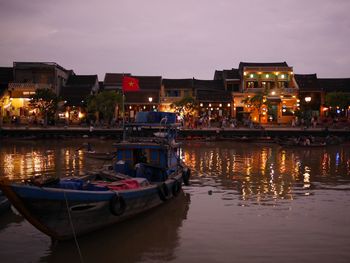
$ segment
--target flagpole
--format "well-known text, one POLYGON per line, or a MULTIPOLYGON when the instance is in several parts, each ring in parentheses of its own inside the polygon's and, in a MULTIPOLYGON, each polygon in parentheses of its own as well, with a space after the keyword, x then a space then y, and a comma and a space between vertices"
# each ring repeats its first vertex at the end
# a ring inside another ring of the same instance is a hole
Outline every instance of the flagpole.
POLYGON ((123 115, 123 119, 122 123, 123 127, 123 141, 127 140, 126 139, 125 123, 125 97, 124 90, 122 90, 122 101, 123 115))

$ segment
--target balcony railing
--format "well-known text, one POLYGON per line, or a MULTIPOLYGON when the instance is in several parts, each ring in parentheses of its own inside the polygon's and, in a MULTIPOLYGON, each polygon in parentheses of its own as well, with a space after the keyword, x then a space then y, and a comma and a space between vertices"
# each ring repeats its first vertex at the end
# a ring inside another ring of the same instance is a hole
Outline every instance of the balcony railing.
POLYGON ((20 91, 21 90, 33 90, 35 91, 37 89, 51 89, 52 87, 52 85, 50 84, 32 83, 9 83, 8 86, 9 90, 13 90, 12 91, 16 90, 20 91))
POLYGON ((244 91, 247 93, 255 93, 262 92, 266 89, 262 88, 246 88, 244 91))

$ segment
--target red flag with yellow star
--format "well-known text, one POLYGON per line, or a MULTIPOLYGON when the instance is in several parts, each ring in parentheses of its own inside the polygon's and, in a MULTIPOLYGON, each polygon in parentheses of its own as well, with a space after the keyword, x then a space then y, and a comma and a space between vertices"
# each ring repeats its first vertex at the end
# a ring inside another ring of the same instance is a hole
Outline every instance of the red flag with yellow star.
POLYGON ((126 76, 123 76, 122 83, 122 88, 123 92, 132 92, 139 91, 139 80, 135 78, 126 76))

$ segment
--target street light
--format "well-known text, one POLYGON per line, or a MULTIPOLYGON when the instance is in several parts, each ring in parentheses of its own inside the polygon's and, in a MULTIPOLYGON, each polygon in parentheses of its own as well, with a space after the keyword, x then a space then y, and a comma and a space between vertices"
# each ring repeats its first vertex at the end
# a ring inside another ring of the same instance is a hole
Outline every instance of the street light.
POLYGON ((311 97, 309 96, 307 97, 305 97, 305 102, 309 103, 311 101, 311 97))
MULTIPOLYGON (((150 104, 152 103, 153 99, 154 98, 150 97, 148 99, 150 104)), ((150 111, 152 109, 151 104, 150 106, 150 111)), ((153 106, 153 108, 154 108, 154 107, 153 106)))

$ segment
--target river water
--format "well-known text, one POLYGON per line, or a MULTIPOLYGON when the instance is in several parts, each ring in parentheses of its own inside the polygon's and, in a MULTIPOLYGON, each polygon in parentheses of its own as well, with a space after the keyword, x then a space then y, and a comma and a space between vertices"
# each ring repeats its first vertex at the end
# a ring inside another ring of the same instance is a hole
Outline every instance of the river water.
MULTIPOLYGON (((183 193, 176 198, 158 208, 141 215, 129 221, 77 238, 83 262, 350 262, 350 145, 345 145, 316 148, 286 148, 273 144, 263 144, 228 142, 190 142, 183 145, 180 156, 192 170, 191 185, 183 188, 183 193)), ((104 162, 87 158, 82 150, 77 150, 88 140, 78 140, 14 141, 0 141, 0 176, 6 177, 12 180, 24 179, 34 175, 55 176, 79 175, 82 171, 102 166, 104 162)), ((80 262, 77 245, 73 241, 54 243, 46 236, 37 230, 13 210, 0 215, 0 262, 80 262)), ((89 142, 98 150, 113 150, 112 141, 90 140, 89 142)))

